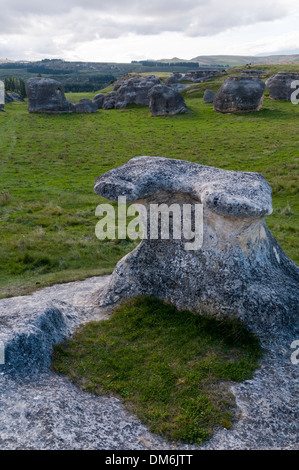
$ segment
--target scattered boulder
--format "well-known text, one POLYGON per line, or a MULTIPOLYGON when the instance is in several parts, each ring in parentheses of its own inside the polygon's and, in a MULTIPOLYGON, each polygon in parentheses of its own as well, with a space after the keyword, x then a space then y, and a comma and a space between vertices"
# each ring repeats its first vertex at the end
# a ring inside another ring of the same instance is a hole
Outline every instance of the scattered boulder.
POLYGON ((76 104, 75 105, 75 112, 80 113, 92 113, 97 111, 98 109, 98 108, 97 104, 93 102, 89 99, 82 99, 76 104))
POLYGON ((117 97, 117 92, 113 91, 108 93, 107 94, 104 99, 103 102, 102 108, 106 110, 109 110, 115 108, 116 101, 117 97))
POLYGON ((96 104, 98 109, 101 109, 103 106, 103 104, 105 96, 103 93, 98 93, 100 94, 95 95, 92 101, 96 104))
POLYGON ((205 103, 213 103, 215 96, 215 94, 212 90, 206 89, 204 93, 203 98, 205 103))
POLYGON ((149 95, 149 108, 152 116, 169 115, 173 115, 188 112, 185 102, 183 98, 178 91, 164 85, 160 84, 155 86, 150 90, 149 95))
POLYGON ((29 112, 36 113, 42 112, 49 113, 68 113, 75 112, 75 106, 66 100, 64 92, 64 88, 62 84, 54 79, 37 77, 28 79, 26 83, 26 91, 29 103, 28 108, 29 112))
POLYGON ((295 89, 291 87, 292 82, 298 80, 299 82, 299 72, 280 72, 275 75, 269 78, 266 82, 266 86, 269 91, 270 98, 274 100, 284 100, 289 101, 291 100, 291 96, 295 89))
POLYGON ((172 86, 173 84, 177 84, 183 79, 183 75, 182 74, 178 72, 175 72, 167 78, 166 79, 164 82, 165 85, 168 86, 172 86))
POLYGON ((264 218, 272 213, 271 187, 261 174, 248 172, 229 171, 180 160, 155 157, 134 158, 124 165, 101 175, 95 182, 95 193, 116 202, 119 196, 126 196, 127 202, 141 204, 146 207, 147 221, 145 228, 148 238, 144 238, 138 246, 118 263, 107 286, 99 290, 95 298, 100 306, 114 305, 126 299, 141 295, 150 295, 174 304, 178 309, 189 309, 194 312, 207 314, 220 318, 230 317, 242 320, 251 331, 257 332, 261 331, 280 336, 285 331, 298 332, 299 306, 299 267, 289 259, 267 228, 264 218), (181 239, 174 237, 171 230, 169 239, 152 239, 148 228, 150 208, 154 204, 175 204, 183 210, 184 204, 203 206, 203 236, 200 248, 186 248, 184 231, 181 232, 181 239))
POLYGON ((214 110, 223 113, 234 113, 255 111, 259 111, 263 104, 265 89, 266 88, 265 84, 261 79, 253 77, 235 77, 231 76, 225 81, 217 92, 214 99, 214 110))

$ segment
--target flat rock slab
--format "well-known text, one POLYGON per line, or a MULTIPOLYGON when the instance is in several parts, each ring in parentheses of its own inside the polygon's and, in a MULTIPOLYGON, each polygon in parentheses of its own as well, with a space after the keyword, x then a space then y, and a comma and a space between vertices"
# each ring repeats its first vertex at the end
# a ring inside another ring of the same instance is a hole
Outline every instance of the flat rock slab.
POLYGON ((92 319, 100 320, 107 317, 107 310, 100 309, 92 303, 90 296, 97 287, 97 282, 104 286, 109 281, 109 275, 90 279, 86 281, 66 283, 42 289, 29 296, 22 296, 0 300, 0 341, 5 347, 5 365, 0 365, 0 371, 21 372, 47 368, 50 364, 53 345, 70 336, 76 327, 92 319))
MULTIPOLYGON (((149 433, 137 418, 128 413, 118 399, 105 396, 96 396, 79 389, 66 379, 46 370, 25 375, 0 372, 0 450, 31 449, 53 450, 58 449, 151 450, 234 449, 299 449, 298 403, 299 381, 299 365, 291 363, 291 354, 295 351, 290 347, 291 337, 287 340, 262 337, 265 355, 253 379, 232 386, 239 412, 239 417, 231 430, 223 429, 217 430, 212 439, 200 447, 169 442, 161 437, 149 433)), ((94 306, 90 299, 101 283, 104 288, 111 276, 104 276, 45 288, 29 296, 4 299, 0 300, 1 334, 9 328, 16 332, 23 331, 40 318, 44 311, 40 307, 40 303, 60 307, 64 306, 67 312, 77 313, 70 328, 92 319, 99 320, 108 318, 109 314, 94 306), (40 312, 39 316, 34 316, 32 312, 40 312)))

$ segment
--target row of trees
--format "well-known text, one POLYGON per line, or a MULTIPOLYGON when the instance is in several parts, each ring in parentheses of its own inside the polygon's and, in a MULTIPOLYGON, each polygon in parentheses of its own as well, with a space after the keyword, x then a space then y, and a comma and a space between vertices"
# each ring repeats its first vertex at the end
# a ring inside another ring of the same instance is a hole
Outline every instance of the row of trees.
POLYGON ((15 92, 19 94, 22 98, 25 98, 26 96, 25 82, 22 78, 12 77, 7 77, 4 79, 5 91, 15 92))

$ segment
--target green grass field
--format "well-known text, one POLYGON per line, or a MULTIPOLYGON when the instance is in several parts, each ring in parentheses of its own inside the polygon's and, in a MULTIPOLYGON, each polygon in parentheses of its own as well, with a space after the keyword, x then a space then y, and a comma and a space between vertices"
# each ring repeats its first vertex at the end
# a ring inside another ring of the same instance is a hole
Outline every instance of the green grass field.
MULTIPOLYGON (((93 193, 94 180, 101 174, 112 168, 123 164, 133 157, 144 155, 182 159, 230 170, 255 171, 262 173, 272 186, 274 211, 273 215, 267 218, 268 226, 290 258, 298 263, 298 226, 299 202, 298 198, 299 120, 299 107, 288 102, 273 101, 266 97, 261 112, 235 115, 224 115, 213 112, 212 105, 203 104, 202 96, 205 88, 218 89, 219 81, 196 85, 197 90, 190 93, 184 92, 187 106, 193 113, 169 117, 151 117, 148 108, 134 106, 121 110, 100 111, 90 115, 79 114, 61 115, 29 114, 26 103, 6 104, 6 113, 0 113, 0 220, 1 234, 0 257, 0 297, 23 294, 42 286, 57 282, 63 282, 111 272, 119 259, 135 246, 130 240, 100 242, 95 236, 94 231, 97 220, 95 213, 96 205, 105 201, 93 193)), ((69 94, 69 99, 74 102, 94 94, 69 94)))
POLYGON ((229 389, 232 382, 241 381, 251 378, 261 356, 261 349, 258 341, 253 335, 248 333, 240 323, 234 320, 219 321, 205 316, 197 316, 187 311, 180 311, 155 299, 147 298, 136 298, 119 307, 108 321, 92 322, 76 331, 73 337, 55 348, 52 365, 54 371, 65 375, 83 389, 93 393, 115 395, 121 398, 130 412, 134 413, 149 427, 150 431, 161 434, 170 439, 179 440, 200 444, 211 436, 216 427, 230 428, 235 418, 235 400, 229 389))

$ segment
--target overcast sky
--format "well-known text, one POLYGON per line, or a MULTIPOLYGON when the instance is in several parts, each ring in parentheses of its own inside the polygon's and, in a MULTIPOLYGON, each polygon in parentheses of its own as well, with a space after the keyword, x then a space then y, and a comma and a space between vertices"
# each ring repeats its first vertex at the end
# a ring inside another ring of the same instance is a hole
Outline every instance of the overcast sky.
POLYGON ((299 0, 114 0, 27 0, 0 0, 1 10, 0 59, 17 59, 36 60, 44 58, 62 58, 68 60, 105 61, 128 62, 132 60, 170 58, 175 57, 190 59, 199 55, 261 55, 279 53, 299 53, 299 0))

